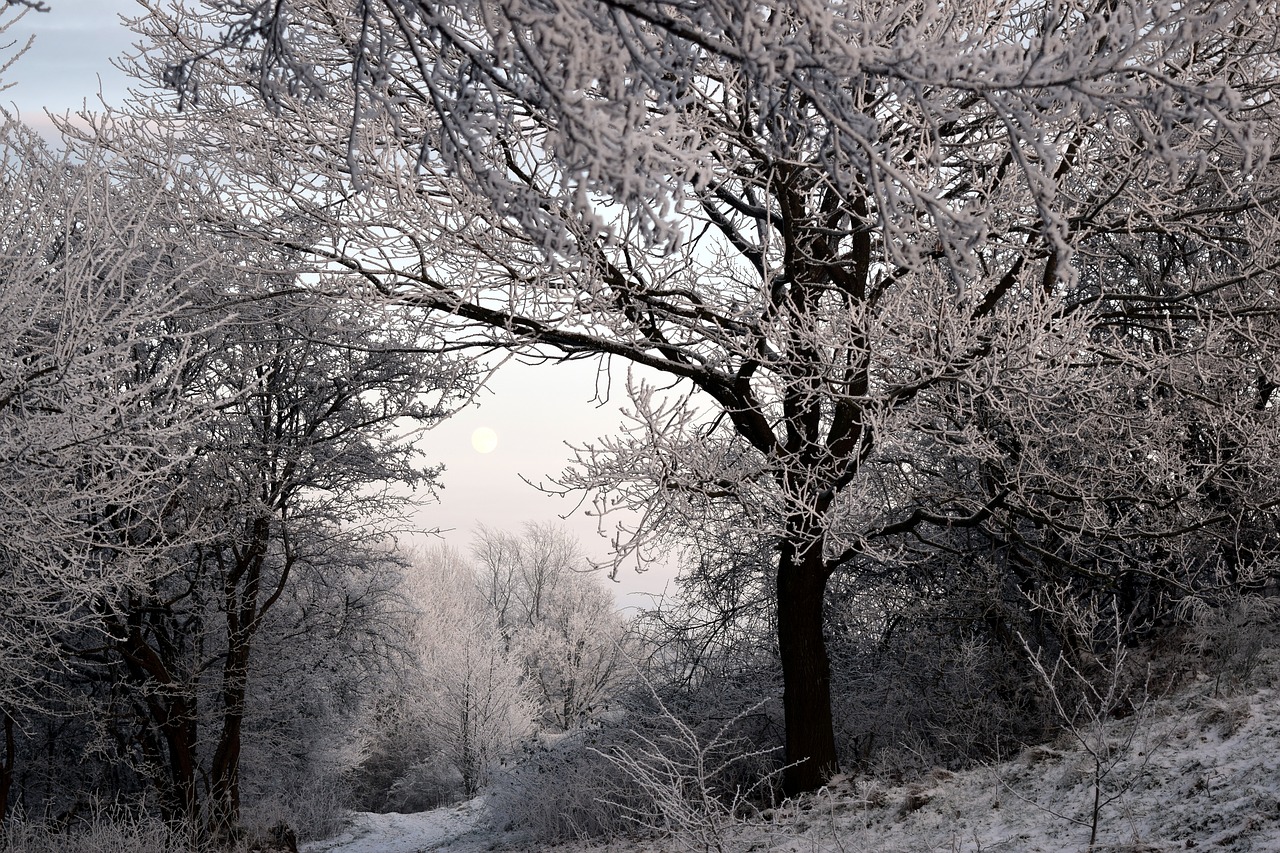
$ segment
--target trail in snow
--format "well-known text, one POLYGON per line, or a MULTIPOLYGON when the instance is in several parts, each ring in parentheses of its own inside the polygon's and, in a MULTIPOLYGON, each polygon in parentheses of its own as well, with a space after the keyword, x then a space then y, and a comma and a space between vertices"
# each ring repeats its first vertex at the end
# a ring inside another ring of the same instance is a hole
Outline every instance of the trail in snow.
MULTIPOLYGON (((356 813, 349 828, 335 837, 302 845, 302 853, 425 853, 446 848, 457 853, 466 850, 465 837, 475 831, 483 813, 483 799, 478 798, 458 806, 414 814, 384 814, 356 813)), ((480 847, 480 839, 476 838, 476 848, 480 847)))

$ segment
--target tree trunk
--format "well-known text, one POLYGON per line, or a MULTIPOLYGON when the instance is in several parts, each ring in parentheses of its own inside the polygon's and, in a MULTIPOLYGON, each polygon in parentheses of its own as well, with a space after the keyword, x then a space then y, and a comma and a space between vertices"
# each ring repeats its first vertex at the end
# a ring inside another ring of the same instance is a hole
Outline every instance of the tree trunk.
POLYGON ((196 701, 187 686, 176 680, 159 652, 147 643, 138 624, 128 625, 117 623, 117 649, 123 658, 132 679, 142 690, 145 697, 139 703, 164 742, 167 779, 156 778, 165 804, 166 815, 169 820, 194 826, 199 817, 198 778, 198 722, 196 701))
POLYGON ((164 723, 161 727, 169 747, 171 780, 185 821, 192 826, 199 818, 199 802, 197 786, 198 770, 196 724, 195 713, 185 700, 172 702, 168 712, 172 718, 164 723))
POLYGON ((464 792, 467 797, 474 797, 479 787, 471 737, 471 692, 470 677, 468 676, 460 715, 461 737, 460 745, 461 749, 460 769, 463 777, 464 792))
POLYGON ((239 823, 239 769, 242 746, 242 736, 248 676, 249 637, 232 638, 233 648, 229 650, 227 662, 224 668, 222 694, 222 724, 218 742, 211 765, 212 795, 210 818, 214 837, 223 837, 235 830, 239 823))
POLYGON ((784 793, 789 796, 816 790, 838 772, 830 693, 830 669, 823 628, 823 610, 827 573, 820 546, 812 545, 799 552, 792 542, 785 541, 781 543, 777 583, 777 630, 783 677, 787 767, 784 773, 784 793))
POLYGON ((231 551, 235 556, 234 568, 223 578, 227 647, 221 685, 221 728, 211 765, 211 781, 210 828, 215 838, 232 838, 239 825, 240 794, 239 773, 252 644, 263 615, 274 603, 288 575, 287 565, 273 594, 260 606, 264 564, 271 538, 271 519, 265 516, 257 516, 249 524, 247 546, 242 552, 231 551))
POLYGON ((12 716, 8 712, 3 711, 3 722, 5 751, 3 762, 0 766, 0 825, 7 819, 9 800, 11 795, 16 753, 15 722, 12 716))

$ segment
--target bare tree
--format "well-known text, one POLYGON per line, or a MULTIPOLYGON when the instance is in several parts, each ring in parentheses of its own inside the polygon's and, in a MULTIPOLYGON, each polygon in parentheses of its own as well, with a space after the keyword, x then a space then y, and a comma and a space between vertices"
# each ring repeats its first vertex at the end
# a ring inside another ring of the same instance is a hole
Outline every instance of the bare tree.
POLYGON ((6 662, 0 684, 0 706, 6 731, 0 811, 5 807, 14 762, 14 717, 58 702, 69 658, 60 638, 97 629, 100 610, 171 570, 176 555, 193 544, 200 532, 172 527, 168 510, 175 479, 191 461, 197 437, 214 408, 183 381, 204 362, 206 338, 218 325, 192 307, 211 265, 201 246, 169 228, 171 214, 156 186, 176 179, 180 169, 173 161, 124 183, 111 174, 111 161, 99 151, 85 150, 75 156, 51 151, 36 133, 10 120, 0 127, 0 523, 5 531, 0 540, 0 652, 6 662))
MULTIPOLYGON (((432 487, 440 468, 419 463, 413 424, 425 427, 441 419, 467 382, 467 373, 455 361, 429 359, 417 350, 426 343, 416 325, 372 320, 364 306, 339 304, 292 293, 275 277, 264 281, 223 281, 208 310, 227 312, 203 370, 188 380, 220 405, 197 438, 198 458, 181 473, 181 489, 173 497, 176 520, 195 526, 203 534, 169 575, 101 612, 113 652, 122 660, 148 739, 143 737, 172 815, 195 826, 202 816, 216 834, 238 828, 243 734, 257 655, 272 652, 257 641, 277 605, 295 598, 295 588, 329 574, 331 583, 352 585, 330 602, 353 612, 373 590, 356 582, 362 567, 387 559, 385 538, 393 533, 410 498, 392 491, 393 486, 432 487)), ((303 627, 292 642, 306 642, 303 627)))
POLYGON ((574 728, 593 718, 627 679, 632 666, 627 657, 638 651, 611 594, 592 573, 576 539, 561 527, 548 523, 527 523, 521 535, 480 526, 471 545, 479 586, 495 619, 507 650, 522 664, 526 678, 541 707, 543 722, 562 730, 574 728))
MULTIPOLYGON (((759 4, 581 0, 486 2, 280 0, 174 9, 152 2, 139 30, 152 43, 140 74, 170 83, 192 154, 224 165, 222 190, 254 199, 263 215, 236 228, 311 255, 321 288, 370 291, 452 317, 458 346, 557 348, 565 357, 612 356, 645 369, 630 385, 634 424, 623 434, 583 449, 564 486, 595 491, 599 509, 639 510, 644 523, 618 541, 622 558, 692 531, 731 503, 739 521, 776 542, 775 605, 787 724, 787 789, 813 790, 836 770, 822 604, 831 574, 963 527, 1052 529, 1066 563, 1077 561, 1072 542, 1159 536, 1199 525, 1212 515, 1175 497, 1217 478, 1221 464, 1181 454, 1182 433, 1153 411, 1195 407, 1207 430, 1226 429, 1274 375, 1272 339, 1261 332, 1275 256, 1270 158, 1275 8, 1246 0, 1171 5, 1072 0, 1041 6, 987 0, 969 5, 785 2, 759 4), (1206 394, 1198 365, 1236 350, 1251 374, 1223 369, 1224 394, 1206 394), (1169 323, 1199 331, 1166 336, 1169 323)), ((1269 404, 1251 415, 1253 459, 1273 437, 1269 404)), ((155 100, 136 109, 139 124, 156 120, 155 100)), ((1255 491, 1248 503, 1264 511, 1275 498, 1255 491)))
POLYGON ((546 615, 546 602, 570 575, 588 568, 577 541, 562 528, 552 524, 527 523, 522 534, 491 529, 482 524, 478 526, 471 550, 476 561, 482 589, 505 635, 512 630, 537 625, 546 615))
POLYGON ((422 555, 410 597, 419 614, 416 639, 422 678, 421 692, 412 699, 420 704, 434 750, 443 755, 460 774, 464 796, 475 796, 499 764, 514 757, 522 740, 532 732, 535 708, 524 685, 520 663, 509 656, 496 627, 496 616, 488 607, 472 567, 450 550, 441 547, 422 555))

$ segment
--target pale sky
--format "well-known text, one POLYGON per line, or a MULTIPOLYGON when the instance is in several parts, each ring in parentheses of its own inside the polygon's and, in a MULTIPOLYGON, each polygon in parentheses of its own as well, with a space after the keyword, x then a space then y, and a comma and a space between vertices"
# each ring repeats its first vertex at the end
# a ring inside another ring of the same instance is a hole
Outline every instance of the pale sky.
MULTIPOLYGON (((595 402, 597 373, 594 363, 503 367, 477 405, 426 434, 422 440, 427 460, 447 465, 439 503, 424 506, 417 519, 422 529, 445 528, 444 538, 451 546, 466 552, 477 521, 497 529, 517 531, 525 521, 550 522, 574 510, 574 500, 544 495, 522 481, 521 475, 536 483, 562 471, 571 456, 566 443, 580 444, 617 430, 622 420, 617 407, 620 396, 607 406, 595 402), (482 427, 493 431, 497 444, 487 454, 476 451, 471 436, 482 427)), ((0 104, 17 111, 28 124, 47 129, 46 109, 58 114, 123 99, 130 82, 110 61, 130 49, 135 38, 118 20, 138 13, 134 0, 48 0, 52 12, 27 14, 0 37, 0 46, 35 35, 33 47, 2 79, 13 86, 0 94, 0 104)), ((641 575, 625 571, 614 588, 623 606, 643 605, 642 593, 662 591, 670 570, 657 569, 641 575)), ((596 534, 597 522, 579 511, 561 522, 581 540, 587 555, 599 561, 608 556, 608 540, 596 534)), ((16 13, 0 8, 0 22, 11 20, 16 13)), ((0 47, 0 58, 13 55, 0 47)))
MULTIPOLYGON (((544 494, 524 482, 520 475, 535 483, 561 473, 572 456, 568 444, 580 445, 617 431, 623 420, 619 409, 626 365, 615 364, 613 399, 605 404, 593 400, 598 374, 595 362, 532 366, 509 364, 501 368, 477 403, 426 434, 423 446, 429 458, 441 460, 447 467, 439 504, 426 507, 420 515, 424 524, 456 529, 444 537, 452 547, 467 548, 471 529, 478 520, 497 529, 518 530, 524 521, 559 521, 559 516, 570 515, 560 523, 577 535, 589 556, 600 561, 608 556, 608 539, 597 533, 597 520, 575 510, 576 499, 544 494), (475 430, 487 427, 496 433, 497 445, 490 453, 478 453, 471 442, 475 430)), ((619 576, 615 591, 624 605, 635 606, 645 603, 631 594, 661 592, 670 577, 669 567, 657 567, 639 576, 628 567, 619 576)), ((611 530, 615 519, 607 517, 604 524, 611 530)))
MULTIPOLYGON (((16 107, 27 124, 44 126, 43 112, 47 108, 56 113, 78 110, 86 104, 91 108, 98 104, 99 92, 109 101, 122 99, 129 83, 125 75, 111 65, 111 59, 129 50, 134 37, 120 22, 119 15, 134 15, 136 7, 132 0, 49 0, 52 11, 45 13, 28 12, 0 38, 0 46, 16 40, 20 46, 31 34, 36 37, 33 46, 4 77, 5 82, 15 85, 0 94, 0 102, 9 108, 16 107)), ((0 21, 11 21, 18 14, 12 9, 0 10, 0 21)), ((0 56, 12 56, 11 49, 0 49, 0 56)))

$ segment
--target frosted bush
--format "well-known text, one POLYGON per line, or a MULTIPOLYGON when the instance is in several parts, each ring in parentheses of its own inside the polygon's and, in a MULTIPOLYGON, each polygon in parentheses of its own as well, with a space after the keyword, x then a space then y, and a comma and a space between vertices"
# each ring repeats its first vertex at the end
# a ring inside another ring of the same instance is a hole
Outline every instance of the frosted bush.
POLYGON ((194 848, 191 840, 158 817, 113 806, 95 806, 86 818, 73 820, 65 825, 55 821, 18 818, 4 825, 0 833, 0 847, 9 853, 160 853, 187 853, 194 848))
POLYGON ((778 734, 765 703, 728 710, 722 685, 667 696, 640 690, 627 697, 626 710, 606 724, 533 742, 522 760, 496 784, 489 802, 497 829, 518 832, 527 843, 551 844, 582 837, 609 838, 621 835, 683 834, 713 817, 723 826, 773 800, 771 783, 778 768, 778 734))
POLYGON ((625 735, 620 730, 575 730, 563 736, 538 740, 529 744, 522 760, 495 783, 489 801, 495 827, 500 830, 517 832, 528 843, 553 844, 580 838, 613 838, 634 830, 621 808, 629 800, 625 774, 601 754, 625 735))

